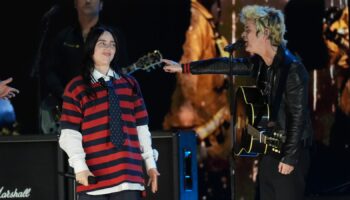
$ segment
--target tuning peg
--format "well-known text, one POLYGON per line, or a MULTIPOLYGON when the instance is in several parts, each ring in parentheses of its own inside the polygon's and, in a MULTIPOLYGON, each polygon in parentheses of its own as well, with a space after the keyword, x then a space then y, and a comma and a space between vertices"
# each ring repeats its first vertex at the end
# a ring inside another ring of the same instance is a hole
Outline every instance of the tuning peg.
POLYGON ((276 148, 272 148, 272 151, 276 153, 280 153, 280 150, 276 148))

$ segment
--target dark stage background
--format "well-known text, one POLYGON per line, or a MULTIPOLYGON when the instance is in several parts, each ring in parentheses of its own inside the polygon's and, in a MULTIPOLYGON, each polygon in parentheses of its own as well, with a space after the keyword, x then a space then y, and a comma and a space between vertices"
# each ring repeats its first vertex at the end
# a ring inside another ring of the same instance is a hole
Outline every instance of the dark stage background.
MULTIPOLYGON (((5 1, 2 7, 10 11, 10 15, 1 12, 0 16, 2 26, 1 33, 3 52, 0 57, 2 61, 0 79, 11 77, 15 79, 10 85, 19 89, 20 93, 17 97, 11 100, 15 110, 20 134, 38 134, 38 82, 40 77, 31 75, 33 68, 40 71, 38 67, 33 65, 38 58, 37 51, 45 26, 41 21, 42 16, 55 4, 59 5, 59 11, 51 17, 47 33, 47 41, 60 29, 71 22, 75 17, 73 6, 73 1, 67 0, 33 2, 27 1, 5 1)), ((189 22, 190 12, 190 0, 155 0, 141 1, 137 0, 119 1, 106 0, 101 15, 102 19, 112 25, 120 28, 126 37, 129 62, 133 63, 140 57, 151 51, 158 49, 167 58, 178 60, 182 53, 182 45, 189 22)), ((175 76, 163 72, 160 68, 150 72, 138 71, 133 74, 139 82, 149 111, 150 121, 150 129, 160 131, 163 118, 167 111, 170 104, 170 98, 175 85, 175 76)), ((47 48, 47 43, 43 44, 43 57, 47 48)))
MULTIPOLYGON (((38 58, 37 51, 45 25, 41 23, 42 16, 56 3, 60 8, 58 12, 51 17, 51 21, 48 27, 47 42, 59 30, 71 22, 75 17, 73 6, 73 0, 49 0, 37 2, 21 0, 23 1, 2 1, 2 9, 8 12, 0 12, 1 36, 1 44, 2 52, 0 56, 0 80, 13 76, 14 80, 10 85, 20 90, 20 94, 11 100, 16 114, 18 133, 22 135, 39 134, 38 115, 38 101, 41 97, 38 88, 40 76, 32 76, 33 71, 41 71, 40 67, 33 65, 38 58)), ((182 53, 182 45, 185 39, 185 34, 190 19, 190 0, 127 0, 123 1, 105 0, 103 10, 101 14, 102 19, 121 29, 126 37, 128 54, 130 64, 148 52, 158 49, 165 58, 179 60, 182 53)), ((321 54, 325 47, 315 41, 322 41, 320 37, 315 37, 315 34, 321 36, 321 21, 314 23, 315 18, 320 19, 319 11, 325 9, 323 5, 318 4, 320 0, 293 0, 286 9, 286 16, 289 17, 286 21, 288 27, 287 38, 291 44, 289 48, 299 53, 303 58, 308 69, 323 69, 328 55, 321 54)), ((312 150, 312 162, 307 189, 310 199, 319 199, 325 195, 324 199, 335 199, 330 196, 349 195, 350 186, 349 155, 349 146, 333 150, 317 140, 312 150)), ((160 68, 150 72, 139 71, 133 74, 139 82, 150 116, 150 129, 154 131, 161 130, 163 118, 168 111, 172 94, 175 86, 175 75, 164 73, 160 68)), ((239 9, 244 4, 258 2, 255 0, 236 1, 237 5, 234 9, 239 9)), ((344 135, 349 134, 349 130, 338 126, 340 132, 344 131, 344 135)), ((43 44, 43 57, 47 48, 46 43, 43 44)), ((344 120, 343 125, 349 122, 344 120)), ((241 27, 237 27, 238 33, 241 27)), ((328 5, 330 1, 325 1, 328 5)), ((277 4, 276 1, 270 1, 277 4)))

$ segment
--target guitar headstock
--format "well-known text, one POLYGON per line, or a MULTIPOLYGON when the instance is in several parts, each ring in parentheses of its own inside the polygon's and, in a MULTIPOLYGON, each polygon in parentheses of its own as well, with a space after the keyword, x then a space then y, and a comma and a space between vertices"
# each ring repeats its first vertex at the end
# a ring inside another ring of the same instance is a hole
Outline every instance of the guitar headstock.
POLYGON ((143 56, 139 58, 136 62, 129 66, 123 69, 124 73, 130 74, 137 70, 144 70, 148 72, 151 70, 161 66, 161 63, 162 55, 159 50, 155 50, 152 52, 150 52, 143 56))

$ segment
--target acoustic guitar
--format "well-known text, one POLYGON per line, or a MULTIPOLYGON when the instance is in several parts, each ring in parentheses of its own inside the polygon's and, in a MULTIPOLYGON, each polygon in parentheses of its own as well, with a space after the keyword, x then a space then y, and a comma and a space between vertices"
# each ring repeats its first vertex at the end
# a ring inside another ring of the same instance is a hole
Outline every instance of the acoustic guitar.
POLYGON ((260 154, 266 154, 267 152, 280 153, 281 149, 281 146, 285 140, 283 130, 275 131, 268 127, 270 116, 270 106, 266 102, 260 90, 254 86, 242 86, 237 89, 236 95, 234 119, 235 124, 234 129, 234 154, 238 156, 257 156, 260 154))

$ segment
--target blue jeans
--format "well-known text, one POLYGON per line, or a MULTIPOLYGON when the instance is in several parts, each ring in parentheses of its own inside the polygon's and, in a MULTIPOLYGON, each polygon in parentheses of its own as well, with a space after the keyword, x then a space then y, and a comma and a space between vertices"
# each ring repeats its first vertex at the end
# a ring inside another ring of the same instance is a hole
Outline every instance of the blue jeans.
POLYGON ((126 190, 128 191, 123 191, 109 194, 103 195, 89 195, 85 193, 82 193, 78 194, 78 200, 141 200, 141 191, 135 190, 126 190))

